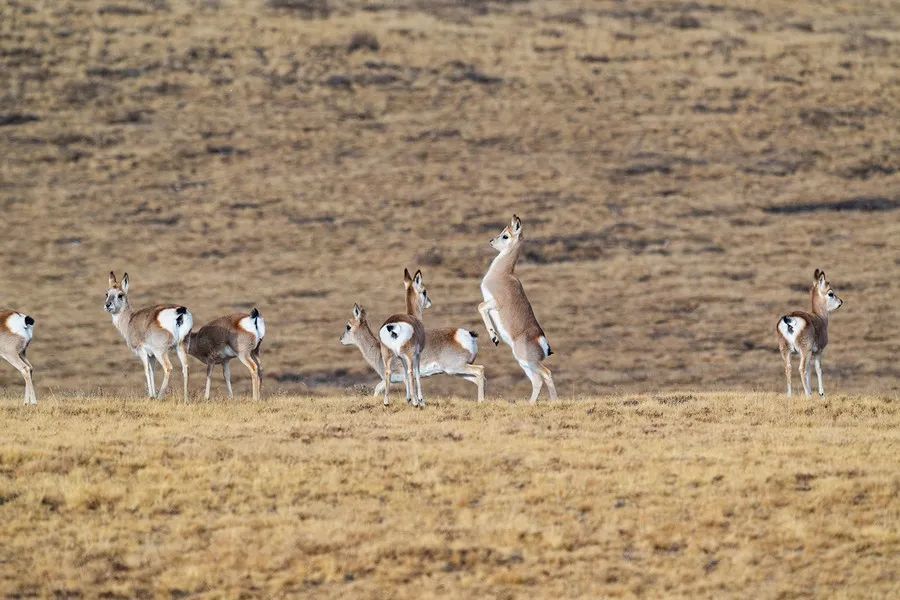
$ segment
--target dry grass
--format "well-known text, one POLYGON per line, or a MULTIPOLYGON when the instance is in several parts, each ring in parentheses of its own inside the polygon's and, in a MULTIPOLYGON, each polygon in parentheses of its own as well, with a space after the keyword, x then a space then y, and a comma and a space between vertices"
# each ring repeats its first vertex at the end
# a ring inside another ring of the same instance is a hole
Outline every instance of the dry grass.
MULTIPOLYGON (((483 330, 477 312, 478 282, 492 255, 486 242, 515 211, 524 217, 529 243, 520 273, 557 354, 550 363, 565 395, 709 388, 781 390, 781 369, 771 331, 778 313, 804 306, 813 268, 824 267, 847 303, 833 323, 826 373, 833 392, 900 390, 897 337, 883 324, 900 322, 900 220, 890 202, 900 200, 897 72, 900 24, 895 3, 874 1, 634 2, 571 0, 553 2, 270 0, 63 0, 51 3, 7 2, 0 20, 0 223, 0 304, 31 312, 39 321, 32 353, 40 389, 137 393, 142 383, 139 363, 125 350, 101 305, 108 270, 130 271, 136 302, 186 302, 200 322, 256 302, 270 322, 265 358, 270 387, 303 394, 376 381, 359 356, 336 343, 353 301, 364 302, 374 321, 400 307, 402 266, 423 266, 435 304, 429 322, 483 330), (834 204, 862 197, 884 202, 834 204), (803 212, 778 212, 783 206, 806 206, 803 212)), ((521 398, 530 388, 506 349, 482 348, 491 393, 521 398)), ((430 393, 470 394, 467 384, 431 379, 430 393)), ((17 373, 3 367, 0 384, 21 386, 17 373)))
POLYGON ((701 597, 895 597, 900 590, 900 475, 897 470, 900 412, 896 397, 839 396, 811 403, 763 394, 680 394, 590 398, 536 406, 437 398, 425 412, 398 405, 385 409, 369 399, 278 397, 263 403, 158 403, 127 398, 51 397, 34 409, 23 410, 15 399, 4 399, 0 414, 4 441, 0 449, 0 596, 287 596, 312 592, 321 597, 539 597, 678 596, 701 597))

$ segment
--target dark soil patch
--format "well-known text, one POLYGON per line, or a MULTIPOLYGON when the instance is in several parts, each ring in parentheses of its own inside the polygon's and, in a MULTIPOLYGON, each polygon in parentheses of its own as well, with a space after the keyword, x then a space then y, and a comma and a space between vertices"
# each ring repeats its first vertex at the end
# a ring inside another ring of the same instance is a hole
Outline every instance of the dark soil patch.
POLYGON ((874 197, 862 196, 839 201, 801 203, 764 207, 764 211, 771 214, 802 214, 816 212, 879 212, 895 210, 900 208, 900 200, 881 197, 874 197))

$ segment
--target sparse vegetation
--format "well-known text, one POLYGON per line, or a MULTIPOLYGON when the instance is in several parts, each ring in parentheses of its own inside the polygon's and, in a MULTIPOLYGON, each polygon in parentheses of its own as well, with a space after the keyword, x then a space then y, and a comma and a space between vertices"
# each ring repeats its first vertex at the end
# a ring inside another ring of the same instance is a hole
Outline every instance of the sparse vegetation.
POLYGON ((15 397, 0 400, 0 514, 4 559, 0 564, 0 596, 145 596, 179 595, 373 597, 390 588, 394 597, 416 596, 545 597, 689 596, 694 597, 891 597, 900 588, 896 560, 900 547, 900 478, 896 466, 900 419, 896 397, 834 395, 823 401, 790 400, 775 394, 700 394, 686 392, 589 398, 536 405, 433 398, 425 411, 410 410, 402 401, 384 410, 376 399, 277 397, 261 402, 153 402, 135 398, 48 396, 34 410, 23 410, 15 397))

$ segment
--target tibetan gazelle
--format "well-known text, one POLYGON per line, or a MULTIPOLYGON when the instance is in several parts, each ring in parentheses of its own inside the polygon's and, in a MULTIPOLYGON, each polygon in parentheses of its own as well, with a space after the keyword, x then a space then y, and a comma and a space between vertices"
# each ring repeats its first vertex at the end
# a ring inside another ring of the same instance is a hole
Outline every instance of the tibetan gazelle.
POLYGON ((514 271, 523 247, 522 224, 519 218, 513 214, 512 222, 489 244, 500 253, 493 261, 481 283, 481 289, 484 301, 477 307, 492 340, 496 346, 501 340, 511 347, 515 359, 531 381, 533 389, 530 402, 536 403, 543 383, 547 385, 551 401, 558 398, 550 369, 541 363, 554 353, 535 315, 521 283, 514 271))
POLYGON ((187 354, 184 342, 193 325, 192 316, 186 307, 173 304, 148 307, 133 311, 128 299, 129 278, 127 272, 119 284, 113 272, 109 273, 109 287, 106 294, 105 310, 111 314, 113 323, 122 335, 130 349, 136 354, 143 364, 149 398, 162 398, 167 390, 172 365, 167 352, 174 347, 181 362, 184 388, 184 400, 188 401, 188 377, 187 354), (163 367, 164 373, 162 384, 157 394, 151 359, 154 358, 163 367))
POLYGON ((810 291, 812 312, 795 311, 781 317, 776 326, 780 351, 784 361, 784 367, 787 384, 787 395, 792 396, 791 375, 791 353, 798 353, 800 357, 799 372, 806 397, 811 396, 811 363, 814 362, 818 381, 818 391, 820 396, 825 396, 821 359, 828 342, 828 332, 829 314, 842 306, 843 302, 835 293, 824 272, 816 269, 814 273, 814 281, 810 291))
MULTIPOLYGON (((462 328, 427 329, 425 346, 420 358, 421 376, 426 378, 438 374, 447 374, 461 377, 477 386, 478 402, 484 401, 484 366, 473 364, 477 354, 477 334, 462 328)), ((341 344, 357 346, 367 363, 382 377, 384 372, 380 341, 371 330, 366 317, 366 312, 364 308, 355 303, 352 313, 352 319, 346 324, 344 333, 340 339, 341 344)), ((398 358, 393 358, 391 383, 400 383, 404 381, 402 365, 398 358)), ((377 397, 384 392, 384 382, 382 378, 375 388, 373 395, 377 397)))
POLYGON ((8 310, 0 310, 0 356, 8 362, 21 373, 25 381, 25 389, 24 404, 37 405, 37 400, 32 377, 33 367, 25 355, 33 336, 35 320, 31 317, 22 313, 8 310))
POLYGON ((207 375, 205 393, 205 399, 209 401, 211 390, 211 378, 214 365, 222 364, 228 399, 233 399, 229 361, 237 357, 250 371, 252 386, 252 400, 259 400, 261 392, 261 362, 259 356, 260 345, 266 333, 265 321, 256 307, 248 313, 238 313, 220 317, 208 323, 195 332, 189 333, 186 342, 188 353, 207 365, 207 375))
POLYGON ((420 358, 426 342, 426 333, 421 318, 423 312, 430 304, 420 270, 412 278, 405 268, 404 273, 404 283, 406 295, 406 313, 392 315, 387 319, 379 330, 379 338, 382 344, 381 351, 383 368, 384 405, 389 405, 389 392, 392 375, 392 357, 400 358, 403 368, 407 402, 418 407, 424 407, 425 401, 421 383, 420 358))

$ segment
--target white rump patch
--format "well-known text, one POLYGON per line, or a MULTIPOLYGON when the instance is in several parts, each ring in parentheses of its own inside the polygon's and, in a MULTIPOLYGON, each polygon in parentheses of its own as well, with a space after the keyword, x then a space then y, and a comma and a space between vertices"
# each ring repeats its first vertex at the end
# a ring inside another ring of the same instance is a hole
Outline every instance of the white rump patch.
POLYGON ((545 359, 550 356, 550 346, 548 341, 545 336, 538 337, 538 342, 542 349, 543 349, 544 354, 545 359))
POLYGON ((265 336, 266 331, 265 322, 262 316, 260 316, 255 319, 249 316, 242 318, 239 322, 239 327, 245 331, 254 335, 256 339, 254 346, 259 344, 265 336))
POLYGON ((468 330, 460 328, 455 331, 454 338, 457 343, 471 354, 471 359, 474 359, 478 352, 477 339, 468 330))
POLYGON ((800 352, 796 345, 796 341, 801 332, 806 328, 807 324, 806 320, 798 317, 787 317, 787 323, 784 318, 779 320, 778 327, 779 332, 788 343, 792 351, 800 352))
POLYGON ((14 334, 25 339, 27 341, 31 341, 33 334, 34 324, 26 325, 26 315, 19 313, 12 313, 7 319, 5 324, 8 330, 14 334))
POLYGON ((167 308, 160 311, 157 317, 157 321, 160 326, 171 334, 175 339, 176 344, 181 342, 191 330, 193 325, 192 314, 188 311, 182 315, 177 315, 177 309, 173 308, 167 308), (179 316, 182 317, 180 327, 177 322, 179 316))
POLYGON ((408 323, 400 321, 387 324, 382 327, 379 331, 379 338, 384 345, 391 350, 394 354, 399 355, 402 347, 412 339, 414 332, 412 325, 408 323), (392 327, 392 331, 388 331, 388 327, 392 327))

